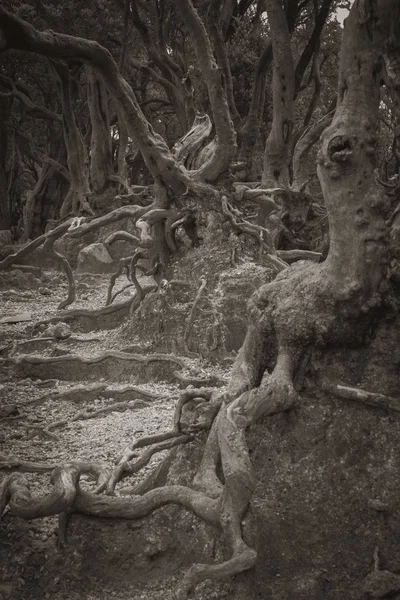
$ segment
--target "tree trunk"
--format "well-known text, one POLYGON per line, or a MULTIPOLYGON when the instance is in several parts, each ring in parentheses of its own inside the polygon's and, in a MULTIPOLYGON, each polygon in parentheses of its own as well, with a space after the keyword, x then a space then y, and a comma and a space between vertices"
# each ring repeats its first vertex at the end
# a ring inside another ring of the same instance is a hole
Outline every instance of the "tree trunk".
POLYGON ((117 111, 118 119, 118 149, 117 156, 118 172, 118 176, 123 180, 127 182, 128 169, 126 161, 127 149, 129 140, 128 133, 128 129, 121 112, 117 111))
POLYGON ((96 193, 102 193, 110 184, 109 176, 114 175, 112 160, 112 152, 110 122, 107 97, 107 93, 103 81, 99 78, 95 69, 88 65, 86 69, 88 84, 88 103, 91 122, 90 163, 90 177, 93 190, 96 193))
POLYGON ((6 162, 8 142, 8 138, 7 131, 5 126, 6 116, 8 113, 7 107, 9 103, 8 99, 4 100, 0 97, 0 146, 1 150, 0 155, 0 230, 9 230, 11 226, 11 212, 10 199, 8 185, 8 179, 6 171, 6 162))
POLYGON ((208 94, 212 111, 216 136, 216 147, 210 159, 198 171, 198 177, 208 181, 215 181, 219 175, 228 169, 236 154, 237 147, 236 142, 236 135, 229 111, 225 85, 222 73, 215 61, 209 38, 197 12, 190 0, 179 0, 178 4, 181 10, 183 20, 192 36, 198 63, 200 67, 207 86, 208 94))
POLYGON ((25 242, 29 239, 33 239, 44 233, 47 221, 50 219, 58 219, 60 210, 64 199, 68 190, 69 184, 67 180, 59 173, 57 169, 50 164, 45 163, 41 169, 38 180, 34 188, 28 196, 23 211, 23 232, 20 241, 25 242))
POLYGON ((228 104, 231 117, 237 131, 240 127, 241 119, 236 107, 233 91, 233 85, 231 71, 228 56, 221 28, 221 4, 219 0, 212 0, 209 4, 207 15, 207 26, 217 60, 219 66, 224 76, 228 104))
POLYGON ((160 135, 156 134, 151 126, 143 115, 133 91, 119 72, 118 68, 110 53, 104 48, 95 42, 62 34, 51 32, 40 32, 30 25, 0 7, 0 52, 12 48, 35 52, 55 58, 79 60, 94 66, 102 76, 109 92, 114 98, 123 114, 128 127, 128 133, 140 149, 147 167, 154 178, 162 177, 163 181, 177 193, 183 193, 186 188, 200 189, 201 185, 193 180, 183 168, 179 166, 173 158, 166 143, 160 135))
POLYGON ((264 50, 257 67, 254 80, 250 105, 245 124, 241 131, 240 142, 239 162, 245 162, 245 167, 246 179, 251 181, 256 179, 256 175, 253 171, 253 163, 254 151, 258 140, 261 121, 265 106, 265 94, 266 80, 268 69, 272 61, 272 44, 270 41, 264 50))
POLYGON ((313 145, 319 140, 321 135, 325 128, 329 126, 333 117, 333 111, 332 111, 306 129, 299 139, 294 149, 292 162, 293 166, 293 179, 291 188, 295 191, 303 190, 307 188, 308 184, 309 174, 307 160, 310 151, 313 145))
POLYGON ((265 146, 264 163, 262 178, 262 184, 266 187, 274 187, 279 184, 287 185, 289 181, 288 163, 292 137, 293 125, 293 108, 294 74, 293 60, 289 32, 286 17, 279 0, 266 0, 268 18, 271 30, 273 54, 273 80, 272 85, 273 107, 273 118, 271 130, 265 146))
POLYGON ((347 289, 348 298, 358 293, 363 311, 379 302, 384 282, 387 232, 382 210, 384 205, 383 194, 376 184, 374 175, 379 118, 380 85, 382 73, 379 62, 387 44, 391 21, 399 23, 400 6, 395 2, 378 1, 375 9, 365 0, 357 3, 346 20, 346 34, 342 46, 337 109, 331 125, 323 134, 323 141, 318 163, 318 173, 329 215, 330 235, 330 249, 326 264, 326 270, 333 283, 340 285, 343 291, 347 289))
POLYGON ((67 152, 67 161, 71 179, 71 185, 60 212, 60 216, 64 217, 71 211, 75 215, 81 210, 92 213, 88 201, 90 194, 87 151, 81 134, 77 126, 74 114, 71 95, 71 87, 69 69, 65 64, 53 62, 52 67, 60 83, 64 139, 67 152))

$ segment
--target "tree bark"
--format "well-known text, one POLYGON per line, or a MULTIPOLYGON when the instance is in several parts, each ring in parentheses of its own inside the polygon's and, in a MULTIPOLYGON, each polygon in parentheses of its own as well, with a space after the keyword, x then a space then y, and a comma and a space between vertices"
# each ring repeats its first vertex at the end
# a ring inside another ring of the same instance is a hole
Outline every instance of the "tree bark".
POLYGON ((107 93, 103 81, 99 78, 95 69, 87 65, 86 70, 88 84, 87 88, 88 104, 91 122, 90 159, 90 177, 93 190, 96 193, 104 192, 110 184, 109 176, 114 175, 112 160, 112 152, 109 111, 108 108, 107 93))
POLYGON ((150 173, 156 178, 161 177, 168 186, 178 193, 184 192, 186 188, 201 189, 199 183, 194 181, 183 168, 176 163, 171 154, 166 143, 160 135, 156 134, 142 113, 134 93, 131 88, 119 72, 118 68, 110 53, 103 47, 95 42, 49 31, 40 32, 32 26, 0 7, 0 52, 13 48, 38 53, 56 58, 78 60, 93 65, 102 76, 108 90, 120 107, 129 128, 128 132, 139 148, 150 173))
POLYGON ((207 181, 215 181, 219 175, 228 169, 236 154, 237 147, 236 142, 236 135, 229 111, 226 90, 222 73, 214 58, 211 45, 205 28, 191 0, 179 0, 178 4, 185 24, 192 36, 198 63, 206 83, 214 122, 216 137, 216 148, 209 160, 197 170, 197 176, 207 181))
POLYGON ((224 78, 227 96, 227 100, 230 113, 234 125, 237 131, 241 123, 241 119, 236 107, 233 91, 233 84, 229 60, 222 32, 221 10, 221 4, 220 0, 211 0, 207 13, 207 26, 218 64, 223 74, 224 78))
POLYGON ((252 92, 252 96, 249 109, 244 126, 241 132, 241 140, 239 156, 239 161, 245 163, 245 167, 246 179, 251 181, 257 178, 253 171, 253 162, 254 152, 259 135, 260 126, 265 105, 265 94, 266 80, 268 69, 272 61, 273 54, 272 49, 272 43, 269 41, 264 50, 257 66, 252 92))
POLYGON ((272 84, 273 106, 273 118, 271 130, 266 143, 262 179, 262 184, 266 187, 273 187, 279 184, 289 184, 288 162, 293 130, 293 109, 294 71, 290 37, 286 17, 279 0, 266 0, 267 12, 271 30, 273 54, 273 80, 272 84))
POLYGON ((9 101, 0 98, 0 146, 1 150, 0 155, 0 230, 9 230, 11 226, 11 209, 9 192, 8 187, 8 180, 6 170, 6 161, 8 141, 7 131, 5 126, 6 116, 8 113, 7 106, 9 101))
POLYGON ((357 292, 365 302, 364 310, 378 302, 381 295, 387 251, 387 230, 382 210, 384 205, 383 194, 376 184, 374 174, 378 131, 382 57, 389 41, 389 34, 399 33, 400 6, 397 2, 380 0, 373 4, 367 0, 358 0, 345 23, 345 34, 342 46, 337 108, 331 126, 324 131, 318 163, 318 173, 329 215, 330 237, 330 249, 326 263, 327 274, 345 290, 350 298, 357 292))
POLYGON ((85 144, 76 123, 73 107, 71 93, 71 86, 69 70, 65 64, 57 62, 52 62, 52 68, 60 84, 64 140, 67 153, 67 160, 71 181, 71 185, 60 211, 60 216, 64 217, 72 210, 72 214, 77 214, 81 210, 85 210, 90 213, 91 211, 88 199, 91 193, 89 182, 88 157, 85 144))
POLYGON ((306 189, 308 182, 309 174, 307 166, 307 157, 313 145, 319 140, 321 135, 325 128, 329 126, 333 118, 333 111, 332 111, 306 129, 300 137, 294 149, 292 162, 293 166, 293 179, 291 187, 294 191, 298 191, 303 188, 306 189))
POLYGON ((294 100, 296 98, 300 91, 304 75, 308 66, 319 46, 321 35, 323 29, 332 7, 333 0, 323 0, 321 7, 315 18, 315 23, 313 31, 304 49, 296 66, 295 73, 294 100))

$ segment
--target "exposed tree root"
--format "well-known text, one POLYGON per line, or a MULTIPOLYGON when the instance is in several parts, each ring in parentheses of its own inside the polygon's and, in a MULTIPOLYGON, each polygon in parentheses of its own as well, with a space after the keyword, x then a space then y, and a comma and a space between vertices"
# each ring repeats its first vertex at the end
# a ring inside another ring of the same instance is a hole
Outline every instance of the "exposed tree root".
POLYGON ((74 275, 70 265, 67 259, 58 251, 54 248, 54 244, 56 240, 54 237, 51 237, 46 240, 43 246, 43 252, 48 254, 53 257, 60 263, 67 277, 68 283, 68 294, 66 299, 59 304, 56 310, 61 310, 65 308, 74 302, 76 295, 76 289, 74 275))
POLYGON ((288 265, 276 252, 274 241, 269 230, 264 227, 250 223, 246 220, 242 219, 240 213, 229 204, 226 197, 222 196, 222 211, 229 219, 236 230, 246 233, 255 238, 258 242, 260 246, 260 255, 262 255, 265 250, 265 258, 270 266, 278 273, 285 269, 288 265))
POLYGON ((113 303, 117 297, 121 294, 127 289, 133 287, 133 284, 131 283, 127 283, 129 284, 124 285, 121 289, 115 292, 111 297, 109 301, 109 304, 113 304, 113 303))
POLYGON ((131 400, 135 400, 137 395, 144 397, 147 400, 152 400, 161 399, 163 396, 142 389, 133 385, 126 385, 119 387, 112 387, 105 383, 99 383, 99 384, 75 386, 71 388, 59 391, 53 391, 43 395, 38 398, 29 400, 22 405, 27 406, 33 404, 37 405, 49 400, 65 400, 75 402, 90 401, 101 395, 103 398, 113 398, 119 395, 124 395, 133 396, 131 400))
POLYGON ((32 339, 22 340, 16 340, 17 349, 26 346, 35 348, 36 345, 40 345, 44 344, 57 342, 58 343, 86 343, 99 342, 100 338, 93 337, 89 338, 80 337, 76 336, 71 336, 67 338, 44 337, 40 337, 32 339))
POLYGON ((30 254, 34 250, 42 245, 49 239, 54 239, 54 241, 66 233, 73 225, 75 219, 69 219, 52 230, 49 231, 27 244, 15 253, 8 256, 1 261, 0 262, 0 271, 4 270, 14 264, 19 260, 30 254))
MULTIPOLYGON (((106 329, 111 329, 119 326, 122 321, 129 315, 131 305, 138 299, 134 296, 123 302, 103 307, 95 310, 79 309, 70 310, 53 317, 35 323, 34 329, 41 325, 45 325, 56 322, 62 321, 73 324, 79 324, 80 329, 84 331, 92 331, 106 329)), ((155 284, 147 284, 142 287, 146 294, 155 289, 155 284)))
POLYGON ((21 473, 41 473, 50 472, 54 470, 57 466, 56 464, 50 464, 38 462, 32 462, 26 461, 13 457, 0 454, 0 470, 8 470, 17 471, 21 473))
POLYGON ((210 523, 218 524, 218 502, 201 493, 184 486, 170 486, 154 489, 141 496, 133 498, 120 498, 96 495, 82 490, 79 486, 80 475, 86 472, 95 475, 100 485, 104 469, 94 469, 92 465, 77 462, 73 462, 62 467, 58 467, 52 472, 51 480, 53 487, 52 491, 40 499, 32 497, 27 480, 23 475, 16 473, 7 476, 0 485, 0 516, 4 511, 5 507, 9 504, 13 515, 26 519, 32 519, 59 514, 67 511, 102 517, 115 518, 135 519, 145 516, 157 508, 172 503, 181 505, 191 510, 201 518, 210 523))
MULTIPOLYGON (((129 449, 126 451, 111 475, 106 487, 106 495, 113 495, 115 490, 116 485, 122 478, 139 472, 143 467, 147 465, 154 454, 192 441, 192 437, 188 435, 181 435, 175 434, 175 436, 156 443, 148 447, 139 459, 129 466, 128 462, 138 454, 134 451, 129 449)), ((99 491, 103 491, 101 487, 99 491)))
POLYGON ((35 430, 34 435, 29 435, 30 439, 39 433, 50 434, 55 439, 60 440, 52 434, 50 430, 62 427, 76 421, 87 420, 113 412, 119 412, 129 410, 136 410, 149 404, 142 400, 138 400, 131 403, 123 402, 113 404, 96 410, 91 412, 81 412, 68 419, 63 419, 49 424, 47 427, 43 428, 39 426, 29 426, 29 428, 34 428, 35 430))
POLYGON ((133 486, 119 488, 119 495, 142 495, 148 491, 158 486, 163 485, 159 480, 162 473, 164 480, 167 476, 174 456, 174 452, 169 452, 162 459, 156 468, 151 471, 141 482, 133 486))
POLYGON ((319 387, 335 396, 345 400, 353 401, 389 411, 400 412, 400 398, 391 397, 377 393, 370 392, 362 389, 343 385, 327 381, 323 379, 319 379, 318 382, 319 387))
POLYGON ((112 292, 116 281, 120 275, 122 275, 125 269, 128 273, 129 265, 131 261, 131 257, 129 257, 120 259, 118 266, 117 271, 111 275, 109 285, 107 291, 106 306, 110 306, 115 298, 116 295, 112 296, 112 292))
POLYGON ((163 361, 172 362, 183 368, 185 365, 184 361, 175 356, 164 354, 141 355, 110 350, 109 350, 95 357, 88 358, 77 355, 64 355, 56 357, 42 357, 26 355, 13 359, 16 364, 26 363, 31 364, 51 364, 63 362, 68 362, 72 361, 84 364, 96 364, 110 358, 115 358, 124 361, 134 361, 146 364, 157 361, 163 361))
POLYGON ((277 256, 283 260, 287 262, 294 260, 310 260, 315 262, 319 262, 322 258, 322 254, 319 252, 310 251, 306 250, 295 249, 293 250, 277 250, 277 256))
POLYGON ((164 354, 157 354, 143 355, 109 350, 95 357, 85 357, 75 354, 65 354, 58 356, 46 356, 22 355, 5 360, 13 367, 20 376, 36 376, 41 377, 45 375, 55 377, 61 380, 84 380, 98 378, 102 376, 106 370, 108 374, 108 378, 115 381, 119 381, 122 375, 126 377, 148 378, 148 367, 155 363, 159 365, 157 370, 151 369, 154 378, 161 379, 173 380, 174 376, 173 366, 176 365, 182 369, 186 366, 183 360, 174 355, 164 354))

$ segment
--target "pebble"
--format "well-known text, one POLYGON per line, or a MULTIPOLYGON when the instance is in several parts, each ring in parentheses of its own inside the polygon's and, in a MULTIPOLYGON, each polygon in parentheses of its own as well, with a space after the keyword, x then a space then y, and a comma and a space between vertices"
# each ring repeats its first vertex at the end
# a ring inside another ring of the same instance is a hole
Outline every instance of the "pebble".
POLYGON ((38 290, 41 295, 47 296, 51 295, 51 290, 49 288, 45 287, 39 287, 39 289, 38 290))

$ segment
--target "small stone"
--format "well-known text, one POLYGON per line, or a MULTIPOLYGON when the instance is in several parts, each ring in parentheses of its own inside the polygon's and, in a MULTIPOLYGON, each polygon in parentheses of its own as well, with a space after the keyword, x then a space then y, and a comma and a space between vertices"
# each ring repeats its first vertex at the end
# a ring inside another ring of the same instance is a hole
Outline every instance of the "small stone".
POLYGON ((41 295, 47 296, 51 295, 51 292, 49 288, 41 286, 38 290, 41 295))
POLYGON ((54 327, 53 332, 53 336, 57 339, 65 339, 69 338, 72 334, 72 330, 71 329, 67 324, 63 322, 58 322, 54 327))

